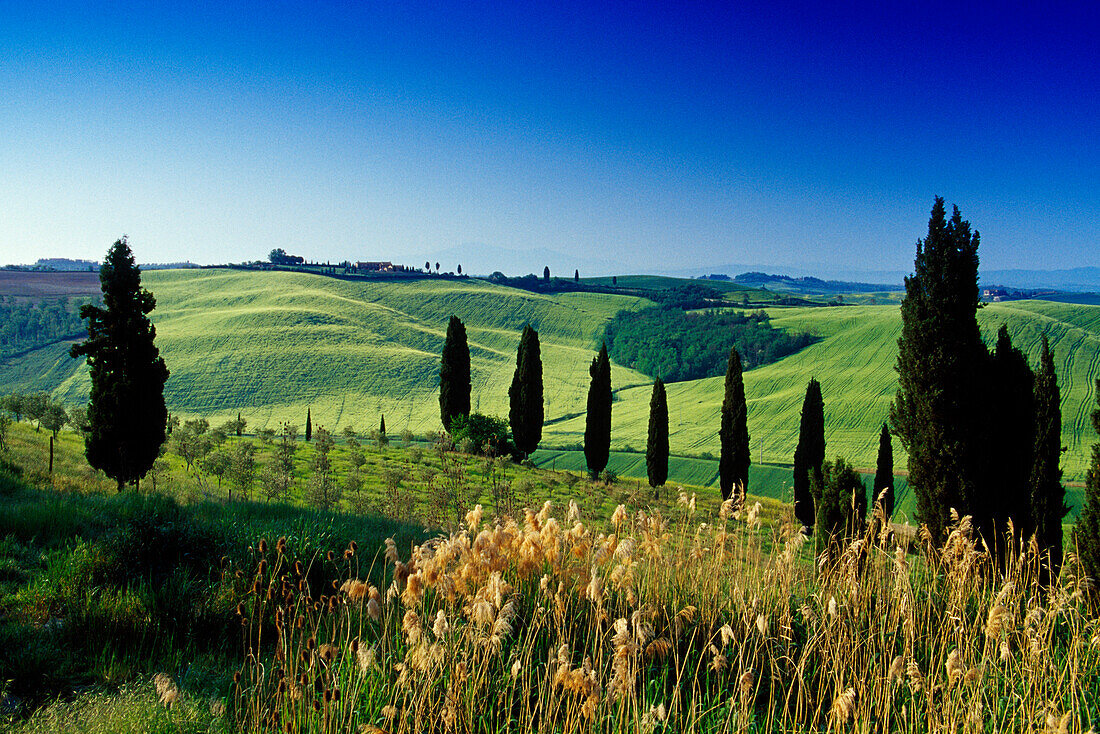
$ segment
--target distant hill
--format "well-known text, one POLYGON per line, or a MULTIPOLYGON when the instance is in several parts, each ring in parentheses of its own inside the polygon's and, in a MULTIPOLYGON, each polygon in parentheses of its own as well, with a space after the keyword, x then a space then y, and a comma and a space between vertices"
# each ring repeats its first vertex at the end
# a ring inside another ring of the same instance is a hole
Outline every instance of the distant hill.
POLYGON ((733 282, 745 286, 808 295, 830 295, 848 293, 894 292, 905 290, 902 284, 877 284, 861 282, 826 280, 810 276, 796 277, 755 272, 747 272, 734 277, 733 282))

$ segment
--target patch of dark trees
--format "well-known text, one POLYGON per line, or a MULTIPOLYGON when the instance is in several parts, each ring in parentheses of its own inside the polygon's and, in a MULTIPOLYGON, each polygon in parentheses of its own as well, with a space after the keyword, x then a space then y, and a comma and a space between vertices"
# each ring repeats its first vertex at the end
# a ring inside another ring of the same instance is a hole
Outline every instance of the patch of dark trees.
POLYGON ((18 356, 38 348, 63 340, 77 338, 87 333, 83 321, 79 315, 79 307, 90 299, 44 299, 37 302, 20 301, 12 297, 0 298, 0 358, 18 356))
POLYGON ((606 326, 604 335, 610 355, 615 362, 632 368, 652 377, 659 377, 667 383, 724 375, 730 350, 735 346, 747 370, 776 361, 813 343, 817 339, 808 333, 792 334, 772 326, 766 312, 759 310, 753 312, 708 310, 691 312, 667 304, 634 312, 620 312, 606 326))

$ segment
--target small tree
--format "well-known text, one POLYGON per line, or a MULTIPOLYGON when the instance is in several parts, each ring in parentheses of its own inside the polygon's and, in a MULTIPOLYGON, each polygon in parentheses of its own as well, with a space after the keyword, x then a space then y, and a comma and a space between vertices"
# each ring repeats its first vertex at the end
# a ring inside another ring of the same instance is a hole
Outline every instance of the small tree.
POLYGON ((742 505, 747 491, 748 470, 751 463, 749 444, 750 439, 747 427, 747 406, 744 387, 742 363, 739 353, 735 346, 729 353, 724 386, 724 397, 721 409, 719 477, 723 500, 729 499, 735 490, 739 495, 735 498, 738 506, 742 505))
POLYGON ((0 451, 6 451, 7 449, 6 438, 8 429, 12 422, 12 416, 7 410, 0 410, 0 451))
POLYGON ((457 273, 458 275, 462 275, 462 268, 461 264, 458 264, 457 267, 457 273))
POLYGON ((35 431, 39 432, 42 426, 42 422, 52 402, 49 394, 45 392, 37 392, 24 396, 22 407, 28 419, 36 422, 35 431))
POLYGON ((241 437, 247 425, 247 421, 242 418, 239 411, 237 417, 235 424, 235 431, 237 437, 241 437))
POLYGON ((148 317, 157 305, 153 295, 141 287, 140 272, 124 236, 111 247, 99 271, 104 308, 89 304, 81 306, 80 315, 87 320, 88 339, 70 350, 72 357, 86 357, 90 369, 91 387, 88 411, 90 428, 85 441, 86 455, 90 464, 115 479, 120 491, 126 483, 136 482, 147 473, 158 456, 166 436, 167 412, 162 391, 169 372, 154 342, 156 332, 148 317))
POLYGON ((1062 472, 1059 466, 1062 451, 1060 395, 1054 363, 1054 357, 1045 334, 1042 339, 1039 369, 1035 376, 1035 435, 1034 462, 1030 478, 1030 492, 1035 534, 1041 554, 1049 554, 1049 580, 1057 579, 1062 560, 1063 519, 1070 509, 1065 503, 1065 489, 1061 482, 1062 472))
POLYGON ((866 491, 860 475, 843 459, 838 457, 834 463, 823 462, 820 471, 812 475, 811 490, 813 494, 816 515, 815 530, 818 549, 828 548, 833 540, 843 537, 851 537, 862 530, 866 514, 866 491))
POLYGON ((59 431, 69 422, 69 417, 63 406, 59 403, 49 400, 43 413, 40 419, 40 425, 50 432, 56 441, 59 431))
POLYGON ((801 413, 799 436, 793 462, 793 480, 794 510, 797 519, 806 527, 813 527, 815 520, 814 498, 811 487, 815 481, 821 486, 821 475, 825 454, 825 445, 823 403, 820 383, 812 377, 808 384, 801 413))
POLYGON ((650 486, 656 489, 664 485, 668 478, 669 446, 669 425, 666 390, 663 381, 658 378, 654 384, 650 402, 646 455, 647 476, 650 486))
POLYGON ((516 366, 509 392, 509 423, 516 450, 521 457, 525 458, 535 451, 541 439, 544 419, 542 362, 538 332, 527 325, 522 332, 517 352, 516 366))
POLYGON ((425 271, 430 272, 431 268, 431 266, 430 262, 426 261, 424 265, 424 269, 425 271))
POLYGON ((889 522, 893 515, 895 498, 895 491, 893 469, 893 455, 891 438, 887 424, 883 423, 880 435, 875 477, 874 482, 872 500, 881 504, 886 521, 889 522))
POLYGON ((240 495, 247 497, 251 495, 256 473, 255 446, 250 440, 236 442, 230 455, 229 476, 232 484, 236 486, 240 495))
POLYGON ((26 412, 25 408, 27 396, 21 393, 11 393, 0 400, 0 408, 7 410, 14 416, 16 422, 21 421, 26 412))
MULTIPOLYGON (((202 471, 217 478, 218 488, 220 491, 222 484, 222 480, 229 470, 231 459, 229 452, 221 448, 217 448, 210 451, 206 455, 202 457, 200 464, 202 471)), ((232 499, 230 490, 230 500, 232 499)))
POLYGON ((309 497, 313 504, 319 508, 325 510, 331 509, 337 501, 333 467, 330 454, 335 444, 333 436, 320 425, 316 432, 316 440, 313 444, 314 454, 310 465, 311 473, 309 488, 309 497))
MULTIPOLYGON (((1100 439, 1092 447, 1091 462, 1087 472, 1084 505, 1074 528, 1074 540, 1081 563, 1085 572, 1092 580, 1092 590, 1100 599, 1100 439)), ((1091 420, 1094 431, 1100 435, 1100 379, 1096 379, 1094 389, 1097 408, 1092 411, 1091 420)))
POLYGON ((548 282, 550 279, 550 270, 548 266, 544 267, 543 275, 543 279, 548 282))
POLYGON ((379 448, 389 445, 389 440, 387 435, 384 414, 381 415, 380 425, 377 437, 377 444, 379 448))
POLYGON ((306 442, 310 442, 312 437, 312 428, 311 413, 311 409, 307 407, 307 419, 305 425, 304 439, 306 442))
POLYGON ((586 423, 584 439, 584 450, 587 466, 591 477, 595 480, 606 467, 609 459, 611 432, 611 419, 613 395, 611 379, 611 369, 605 342, 590 366, 590 374, 591 380, 587 400, 586 423))
POLYGON ((453 314, 448 325, 441 357, 440 370, 440 392, 439 397, 441 421, 446 431, 451 432, 451 424, 456 416, 469 416, 471 407, 471 364, 465 324, 453 314))

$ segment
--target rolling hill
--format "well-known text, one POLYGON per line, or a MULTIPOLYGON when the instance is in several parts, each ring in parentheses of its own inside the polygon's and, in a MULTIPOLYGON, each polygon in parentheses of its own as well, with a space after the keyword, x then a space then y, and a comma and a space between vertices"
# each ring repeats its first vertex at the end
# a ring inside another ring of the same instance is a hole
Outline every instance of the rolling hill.
MULTIPOLYGON (((391 433, 408 428, 416 433, 438 429, 437 369, 446 322, 452 312, 467 322, 473 359, 475 408, 504 416, 520 328, 528 321, 540 331, 545 365, 547 416, 543 448, 558 453, 581 447, 589 364, 603 325, 617 310, 643 308, 651 302, 627 296, 583 293, 538 294, 479 281, 353 282, 302 273, 219 270, 153 271, 143 276, 159 302, 154 314, 159 344, 172 373, 166 388, 171 411, 221 420, 243 413, 252 428, 288 421, 303 424, 307 406, 312 409, 315 426, 373 428, 384 411, 391 433)), ((901 317, 895 304, 820 308, 774 308, 769 311, 775 326, 814 333, 820 340, 797 353, 746 374, 753 462, 788 463, 793 452, 805 383, 814 375, 823 383, 829 458, 842 455, 861 467, 873 467, 879 428, 894 394, 896 345, 901 317)), ((988 304, 978 315, 987 339, 1003 321, 1034 362, 1042 333, 1047 332, 1056 353, 1063 403, 1066 480, 1081 482, 1093 436, 1089 422, 1093 380, 1100 375, 1100 307, 1039 301, 988 304)), ((707 454, 716 454, 722 377, 668 385, 672 453, 686 456, 673 480, 705 485, 713 482, 714 470, 707 454)), ((0 391, 48 389, 69 402, 83 401, 88 387, 86 372, 65 354, 68 344, 56 344, 0 364, 0 391)), ((644 449, 651 380, 632 369, 614 366, 613 449, 644 449)), ((633 455, 625 452, 618 466, 621 474, 645 474, 633 455)), ((896 467, 904 468, 904 455, 897 446, 896 467)))

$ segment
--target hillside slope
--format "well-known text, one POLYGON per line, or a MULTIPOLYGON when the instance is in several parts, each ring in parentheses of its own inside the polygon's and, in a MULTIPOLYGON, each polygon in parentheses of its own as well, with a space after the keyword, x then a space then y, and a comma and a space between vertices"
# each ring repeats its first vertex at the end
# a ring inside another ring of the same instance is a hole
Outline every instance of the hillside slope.
MULTIPOLYGON (((793 355, 745 374, 753 461, 790 462, 796 444, 800 412, 806 384, 811 376, 821 380, 825 404, 827 457, 841 455, 863 467, 874 467, 880 423, 886 419, 896 388, 895 364, 901 325, 900 312, 896 306, 855 306, 842 308, 794 308, 770 310, 774 326, 816 334, 821 340, 793 355)), ((1042 334, 1046 332, 1054 350, 1062 395, 1064 463, 1067 481, 1083 481, 1090 446, 1096 439, 1087 420, 1094 403, 1093 380, 1100 375, 1100 307, 1031 301, 990 304, 978 313, 983 335, 990 340, 1002 322, 1007 324, 1014 340, 1036 364, 1042 334)), ((672 453, 693 454, 718 451, 717 430, 723 378, 717 377, 667 385, 672 453)), ((613 447, 644 447, 650 391, 645 386, 618 391, 613 411, 613 447)), ((573 444, 583 435, 583 416, 553 424, 547 438, 573 444)), ((904 470, 904 454, 895 440, 895 467, 904 470)), ((626 381, 613 371, 614 385, 626 381)))
MULTIPOLYGON (((142 277, 159 302, 153 314, 159 348, 171 371, 165 395, 172 412, 221 419, 242 413, 254 428, 288 420, 303 425, 308 405, 315 423, 334 428, 352 424, 361 430, 375 428, 384 411, 390 431, 438 429, 438 362, 448 317, 454 312, 467 323, 473 363, 474 399, 482 411, 504 415, 520 329, 528 321, 541 332, 549 417, 584 405, 588 368, 602 324, 620 309, 641 307, 646 301, 618 296, 578 294, 540 295, 478 281, 355 282, 298 273, 192 270, 150 272, 142 277)), ((51 367, 53 377, 68 370, 55 393, 68 402, 82 402, 88 391, 88 374, 54 347, 6 368, 5 375, 32 376, 36 368, 51 367)), ((630 379, 640 383, 645 377, 632 373, 630 379)))
MULTIPOLYGON (((308 405, 316 423, 338 428, 351 424, 361 430, 374 428, 384 411, 390 432, 435 430, 439 427, 436 387, 439 355, 447 320, 452 312, 467 321, 473 357, 475 407, 503 417, 520 328, 528 321, 540 330, 545 364, 547 416, 543 445, 547 449, 578 448, 583 438, 587 369, 603 325, 619 309, 644 307, 649 301, 622 296, 574 293, 543 295, 477 281, 352 282, 301 273, 192 270, 149 272, 143 277, 159 301, 154 315, 160 346, 172 372, 166 390, 171 411, 219 420, 242 414, 254 429, 286 420, 302 425, 308 405)), ((837 308, 775 308, 770 311, 775 326, 819 335, 818 342, 782 360, 746 373, 753 460, 788 464, 793 454, 804 388, 811 375, 821 380, 825 399, 828 457, 842 455, 862 467, 874 466, 879 424, 885 419, 896 388, 895 361, 901 316, 896 305, 866 305, 837 308)), ((1042 333, 1047 333, 1055 350, 1063 405, 1066 480, 1081 481, 1094 435, 1088 422, 1094 379, 1100 375, 1100 307, 1040 301, 989 304, 978 313, 983 332, 990 339, 1002 321, 1035 362, 1042 333)), ((722 377, 668 385, 673 453, 696 456, 718 453, 717 433, 722 377)), ((84 400, 88 386, 85 370, 65 355, 67 344, 58 344, 0 364, 0 391, 50 389, 70 403, 84 400)), ((651 380, 634 371, 614 365, 613 448, 644 449, 651 380)), ((692 481, 704 482, 705 466, 690 471, 692 481)), ((904 469, 904 455, 897 445, 896 468, 904 469)))

